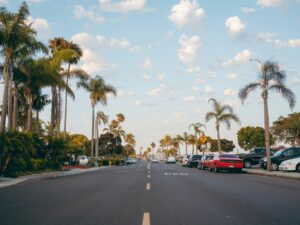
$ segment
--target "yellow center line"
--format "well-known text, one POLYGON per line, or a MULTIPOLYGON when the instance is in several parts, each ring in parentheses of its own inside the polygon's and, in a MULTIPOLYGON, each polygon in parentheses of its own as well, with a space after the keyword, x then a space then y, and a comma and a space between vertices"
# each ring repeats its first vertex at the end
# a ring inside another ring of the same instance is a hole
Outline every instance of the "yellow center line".
POLYGON ((146 212, 145 212, 143 216, 143 220, 142 225, 150 225, 150 213, 146 212))
POLYGON ((151 186, 150 188, 150 183, 147 183, 146 188, 146 190, 150 190, 151 186))
POLYGON ((149 174, 148 177, 149 178, 152 176, 149 174))

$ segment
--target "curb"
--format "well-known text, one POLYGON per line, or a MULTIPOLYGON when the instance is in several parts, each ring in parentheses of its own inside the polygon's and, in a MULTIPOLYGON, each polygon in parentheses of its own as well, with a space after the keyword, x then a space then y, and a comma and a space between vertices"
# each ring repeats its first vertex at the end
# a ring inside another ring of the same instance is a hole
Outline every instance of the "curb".
POLYGON ((48 173, 36 174, 31 175, 18 178, 0 178, 0 188, 2 188, 15 185, 19 183, 23 182, 27 180, 39 178, 52 178, 69 176, 78 174, 82 174, 90 172, 98 171, 99 170, 109 168, 107 167, 97 167, 95 168, 87 169, 83 170, 79 170, 63 171, 52 172, 48 173), (5 181, 3 181, 1 183, 1 179, 5 181))
POLYGON ((288 172, 286 173, 271 172, 267 172, 255 171, 247 170, 243 169, 243 172, 249 174, 265 176, 274 177, 286 178, 289 179, 300 180, 300 174, 299 176, 294 174, 289 174, 288 172))

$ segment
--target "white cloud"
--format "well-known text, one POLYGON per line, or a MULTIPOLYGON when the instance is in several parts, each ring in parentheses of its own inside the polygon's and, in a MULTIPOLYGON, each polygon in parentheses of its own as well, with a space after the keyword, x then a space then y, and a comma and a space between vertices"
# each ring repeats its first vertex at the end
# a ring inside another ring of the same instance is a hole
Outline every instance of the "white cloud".
POLYGON ((134 53, 138 51, 139 49, 139 47, 137 46, 132 46, 132 44, 126 39, 122 39, 120 40, 113 38, 110 41, 110 45, 113 47, 118 47, 123 48, 129 50, 129 52, 134 53))
POLYGON ((201 45, 200 40, 198 36, 195 36, 189 37, 183 34, 180 38, 179 40, 179 44, 183 47, 177 51, 177 55, 180 61, 185 64, 188 65, 192 65, 195 61, 198 51, 198 50, 201 45))
POLYGON ((143 74, 143 80, 145 81, 149 81, 150 80, 150 76, 146 74, 143 74))
POLYGON ((160 82, 164 82, 165 80, 165 74, 160 74, 158 75, 158 79, 160 82))
POLYGON ((284 1, 288 1, 286 0, 257 0, 256 3, 258 5, 262 7, 279 7, 283 5, 284 1))
POLYGON ((237 53, 233 59, 230 59, 222 63, 222 67, 223 66, 225 67, 238 65, 249 61, 252 55, 252 52, 250 50, 246 49, 242 50, 242 51, 237 53))
POLYGON ((296 78, 292 80, 292 84, 295 85, 300 85, 300 79, 298 78, 296 78))
POLYGON ((200 89, 196 86, 193 86, 192 89, 194 91, 196 91, 200 89))
POLYGON ((276 39, 274 38, 278 35, 277 33, 265 32, 264 33, 260 33, 258 36, 258 39, 261 41, 263 41, 267 43, 273 44, 273 45, 278 47, 282 47, 287 45, 287 43, 278 39, 276 39))
POLYGON ((229 17, 225 22, 225 27, 226 27, 228 31, 231 36, 236 36, 240 34, 242 32, 243 32, 245 28, 245 24, 242 22, 238 16, 233 16, 235 17, 229 17))
POLYGON ((28 16, 26 22, 28 24, 32 24, 32 28, 36 30, 38 35, 39 35, 44 38, 48 38, 49 34, 50 36, 50 30, 51 32, 50 26, 47 20, 42 18, 34 18, 30 16, 28 16))
POLYGON ((204 82, 202 79, 198 78, 196 79, 196 83, 201 84, 204 82))
POLYGON ((7 6, 9 2, 8 0, 0 0, 0 6, 7 6))
POLYGON ((128 13, 128 12, 145 10, 146 8, 146 6, 147 0, 125 0, 119 1, 103 0, 99 0, 100 8, 102 11, 113 12, 128 13))
POLYGON ((238 106, 239 102, 238 104, 238 101, 230 99, 227 100, 226 101, 225 99, 224 104, 228 105, 232 107, 234 107, 238 106))
POLYGON ((241 7, 241 10, 242 12, 247 14, 248 13, 253 13, 257 10, 255 8, 241 7))
POLYGON ((217 76, 215 72, 210 70, 208 70, 207 73, 211 78, 216 78, 217 76))
POLYGON ((153 64, 150 58, 148 57, 144 58, 144 60, 142 66, 144 69, 151 69, 153 66, 153 64))
POLYGON ((191 1, 189 0, 180 0, 180 2, 179 3, 174 5, 171 10, 171 13, 168 18, 179 28, 181 28, 185 26, 191 26, 196 27, 194 26, 199 26, 205 14, 204 9, 199 7, 196 0, 191 1))
POLYGON ((200 73, 200 71, 201 71, 199 66, 191 67, 193 66, 190 67, 184 71, 188 72, 186 73, 195 74, 200 73))
POLYGON ((288 43, 290 47, 300 47, 300 38, 298 39, 292 39, 288 40, 288 43))
POLYGON ((105 18, 95 12, 91 10, 87 10, 81 5, 74 5, 74 9, 73 11, 75 15, 75 17, 79 19, 84 18, 85 18, 95 23, 100 24, 104 22, 105 20, 105 18))
POLYGON ((185 97, 184 96, 183 101, 187 103, 194 102, 195 102, 196 98, 193 96, 187 96, 189 97, 185 97))
POLYGON ((117 93, 117 97, 125 98, 134 96, 134 92, 130 91, 118 90, 117 93))
POLYGON ((135 103, 136 106, 145 106, 145 103, 143 101, 137 100, 135 103))
POLYGON ((240 77, 240 75, 236 73, 230 73, 227 75, 228 79, 233 80, 239 79, 240 77))
POLYGON ((187 116, 187 113, 185 112, 176 112, 172 115, 177 118, 182 118, 187 116))
POLYGON ((210 95, 214 93, 214 92, 213 88, 208 85, 208 87, 207 85, 204 89, 204 93, 208 95, 210 95))
POLYGON ((151 96, 156 96, 160 94, 162 90, 159 88, 155 88, 157 89, 153 89, 147 92, 148 95, 151 96))
POLYGON ((225 89, 224 91, 224 95, 227 96, 235 96, 237 93, 237 91, 232 89, 225 89))

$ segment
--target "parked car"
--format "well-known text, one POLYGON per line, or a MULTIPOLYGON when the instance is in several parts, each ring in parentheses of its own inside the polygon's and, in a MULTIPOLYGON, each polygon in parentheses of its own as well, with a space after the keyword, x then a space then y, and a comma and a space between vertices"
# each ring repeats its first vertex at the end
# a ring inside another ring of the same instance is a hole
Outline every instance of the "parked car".
POLYGON ((180 163, 182 162, 183 156, 178 156, 177 158, 176 156, 176 161, 180 163))
MULTIPOLYGON (((271 162, 272 170, 274 170, 275 171, 279 169, 279 165, 284 161, 300 157, 300 147, 290 147, 285 149, 277 151, 272 157, 271 155, 271 162)), ((266 169, 267 167, 267 162, 266 158, 262 158, 260 162, 260 167, 266 169)))
POLYGON ((77 158, 76 163, 77 161, 78 165, 80 165, 84 166, 88 165, 89 160, 87 156, 85 155, 79 155, 77 158))
POLYGON ((136 163, 136 160, 133 158, 129 158, 126 160, 126 164, 132 164, 136 163))
POLYGON ((187 167, 193 168, 191 167, 197 167, 198 165, 199 160, 201 160, 202 156, 203 155, 192 155, 189 159, 187 163, 187 167))
POLYGON ((209 167, 210 161, 213 159, 214 155, 210 154, 206 154, 202 156, 201 160, 199 160, 198 167, 198 169, 200 169, 204 170, 209 167))
POLYGON ((175 157, 168 157, 166 161, 167 164, 172 164, 170 163, 175 164, 176 162, 176 161, 175 157))
POLYGON ((214 156, 214 157, 210 162, 209 167, 209 171, 213 171, 216 173, 220 171, 221 170, 225 170, 232 171, 241 172, 243 167, 243 162, 237 155, 229 154, 218 154, 214 156))
POLYGON ((121 166, 127 165, 126 164, 125 160, 120 160, 118 164, 116 165, 121 166))
MULTIPOLYGON (((265 148, 253 148, 249 153, 243 154, 237 154, 239 158, 243 160, 244 168, 251 168, 253 164, 254 165, 258 165, 261 159, 265 157, 266 156, 266 152, 265 148)), ((276 151, 272 149, 270 150, 271 156, 275 154, 276 152, 276 151)))
POLYGON ((152 163, 158 163, 158 161, 154 156, 151 160, 152 163))
POLYGON ((279 170, 284 171, 295 171, 299 173, 300 173, 300 157, 299 157, 297 158, 296 158, 284 161, 280 164, 279 169, 279 170))
POLYGON ((185 167, 187 166, 188 161, 190 157, 190 155, 184 155, 182 161, 182 166, 185 167))

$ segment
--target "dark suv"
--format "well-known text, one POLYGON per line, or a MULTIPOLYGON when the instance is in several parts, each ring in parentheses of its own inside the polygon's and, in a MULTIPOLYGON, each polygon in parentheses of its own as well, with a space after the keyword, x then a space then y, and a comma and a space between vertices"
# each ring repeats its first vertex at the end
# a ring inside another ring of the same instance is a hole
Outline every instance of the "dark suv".
MULTIPOLYGON (((283 161, 295 158, 300 157, 300 147, 290 147, 276 152, 271 158, 272 171, 273 170, 275 171, 278 170, 279 166, 283 161)), ((265 169, 266 169, 267 165, 266 158, 262 158, 260 162, 260 166, 265 169)))
MULTIPOLYGON (((262 148, 253 148, 249 153, 243 154, 238 154, 238 157, 243 160, 244 169, 245 168, 251 168, 253 164, 254 165, 258 165, 259 164, 261 159, 265 157, 266 157, 266 152, 265 148, 261 147, 262 148)), ((272 149, 270 149, 271 157, 274 153, 275 154, 276 151, 272 149)))
POLYGON ((189 159, 187 163, 187 167, 197 167, 198 165, 199 160, 201 160, 202 156, 203 155, 192 155, 189 159))

